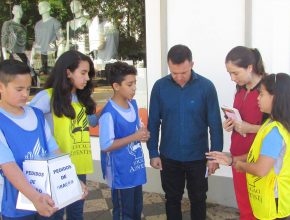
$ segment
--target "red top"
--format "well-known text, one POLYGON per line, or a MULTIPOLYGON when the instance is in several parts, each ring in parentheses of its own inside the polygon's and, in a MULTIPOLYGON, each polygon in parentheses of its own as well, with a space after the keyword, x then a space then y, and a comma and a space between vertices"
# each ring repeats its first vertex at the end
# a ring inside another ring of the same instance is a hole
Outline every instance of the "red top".
MULTIPOLYGON (((257 98, 259 94, 258 90, 259 84, 256 87, 251 90, 247 92, 246 88, 242 88, 236 93, 233 107, 239 110, 242 120, 251 124, 260 125, 262 122, 263 114, 260 110, 258 106, 258 103, 257 98)), ((233 156, 237 156, 242 155, 248 153, 252 143, 256 135, 256 133, 248 133, 247 132, 246 137, 244 137, 234 130, 233 131, 231 137, 231 144, 230 151, 233 156)))

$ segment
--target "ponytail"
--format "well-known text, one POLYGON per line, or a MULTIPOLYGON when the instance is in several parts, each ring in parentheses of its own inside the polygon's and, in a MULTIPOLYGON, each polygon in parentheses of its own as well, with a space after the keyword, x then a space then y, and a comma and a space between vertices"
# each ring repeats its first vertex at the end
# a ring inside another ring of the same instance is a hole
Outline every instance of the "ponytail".
POLYGON ((253 52, 253 53, 255 57, 255 63, 253 64, 253 68, 254 72, 258 74, 259 75, 265 76, 265 70, 263 62, 262 57, 258 49, 256 48, 254 48, 250 50, 253 52))
POLYGON ((231 62, 235 65, 242 68, 248 68, 249 64, 253 66, 253 71, 255 74, 264 76, 265 74, 265 70, 260 52, 256 48, 252 49, 244 46, 237 46, 230 50, 230 51, 227 55, 225 61, 226 63, 231 62))

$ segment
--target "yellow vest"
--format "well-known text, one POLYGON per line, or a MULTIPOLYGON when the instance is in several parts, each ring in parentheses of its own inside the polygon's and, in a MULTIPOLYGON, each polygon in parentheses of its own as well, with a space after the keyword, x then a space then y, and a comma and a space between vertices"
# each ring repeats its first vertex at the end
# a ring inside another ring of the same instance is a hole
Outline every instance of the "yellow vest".
MULTIPOLYGON (((78 102, 76 103, 71 103, 75 111, 76 115, 75 119, 72 119, 65 116, 58 117, 53 113, 53 109, 51 110, 53 119, 54 129, 54 136, 59 147, 62 152, 69 153, 72 161, 76 168, 77 174, 86 174, 93 173, 93 163, 90 142, 89 128, 89 124, 85 110, 87 109, 78 102)), ((52 89, 46 89, 51 98, 52 93, 52 89)))
POLYGON ((253 212, 255 217, 262 220, 267 220, 286 217, 290 215, 290 152, 288 148, 290 145, 290 133, 284 128, 282 124, 276 121, 270 122, 269 118, 261 127, 257 134, 255 139, 252 145, 248 155, 247 162, 252 163, 256 162, 260 154, 262 142, 268 133, 275 127, 277 127, 286 145, 286 149, 285 154, 283 160, 283 164, 279 174, 277 175, 274 171, 274 166, 271 170, 266 176, 262 177, 255 176, 250 174, 246 173, 249 197, 253 212), (276 207, 275 195, 275 183, 277 184, 278 194, 278 211, 276 207))

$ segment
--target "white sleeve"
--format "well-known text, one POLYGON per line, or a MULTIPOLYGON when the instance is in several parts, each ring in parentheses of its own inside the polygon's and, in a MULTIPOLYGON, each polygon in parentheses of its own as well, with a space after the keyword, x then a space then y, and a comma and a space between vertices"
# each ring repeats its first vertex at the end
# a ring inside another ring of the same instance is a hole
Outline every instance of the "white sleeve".
POLYGON ((47 92, 46 90, 42 90, 34 96, 34 97, 29 104, 31 106, 35 107, 39 109, 45 114, 49 113, 51 112, 50 97, 47 92))
POLYGON ((58 146, 54 137, 52 136, 50 127, 49 126, 46 120, 45 121, 45 132, 46 138, 48 145, 48 151, 51 152, 52 152, 58 149, 58 146))
POLYGON ((8 162, 15 162, 15 159, 11 150, 10 149, 2 132, 2 130, 0 130, 0 165, 8 162))
POLYGON ((115 137, 114 130, 114 123, 111 114, 108 112, 107 112, 100 117, 99 122, 99 139, 101 150, 105 150, 109 147, 111 146, 114 141, 115 137))

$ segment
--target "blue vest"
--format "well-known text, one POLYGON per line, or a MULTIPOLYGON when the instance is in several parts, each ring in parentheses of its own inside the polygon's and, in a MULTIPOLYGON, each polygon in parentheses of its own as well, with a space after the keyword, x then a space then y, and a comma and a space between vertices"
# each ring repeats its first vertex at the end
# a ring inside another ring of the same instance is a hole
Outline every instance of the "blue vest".
MULTIPOLYGON (((0 128, 4 136, 9 147, 13 154, 15 161, 22 171, 23 168, 23 162, 25 159, 29 159, 33 157, 33 155, 38 155, 47 153, 48 150, 45 132, 44 130, 45 122, 43 114, 39 109, 33 108, 34 111, 37 117, 37 128, 32 131, 27 131, 20 127, 2 113, 0 111, 0 128)), ((2 205, 2 215, 9 217, 20 217, 33 214, 36 212, 30 211, 20 210, 16 209, 16 203, 18 194, 18 190, 10 183, 8 179, 4 175, 4 185, 2 205)))
MULTIPOLYGON (((101 160, 103 176, 104 178, 108 175, 107 171, 110 171, 111 181, 110 185, 112 189, 122 189, 129 188, 144 184, 146 183, 146 172, 143 152, 140 141, 135 141, 117 150, 110 152, 101 152, 101 160)), ((119 114, 117 110, 112 106, 110 102, 107 103, 102 112, 102 114, 109 112, 112 116, 114 127, 115 139, 123 138, 135 133, 139 125, 138 109, 135 99, 130 102, 133 106, 136 114, 136 118, 134 122, 129 122, 119 114)))

